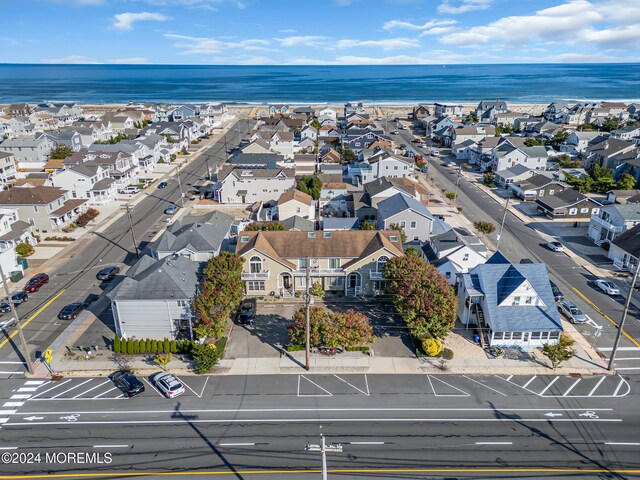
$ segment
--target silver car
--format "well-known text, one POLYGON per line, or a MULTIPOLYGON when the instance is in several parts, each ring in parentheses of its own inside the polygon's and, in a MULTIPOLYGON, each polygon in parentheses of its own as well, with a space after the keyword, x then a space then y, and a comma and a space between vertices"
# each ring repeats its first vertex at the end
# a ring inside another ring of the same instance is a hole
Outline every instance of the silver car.
POLYGON ((601 290, 605 293, 611 296, 616 296, 621 294, 620 289, 612 282, 607 280, 601 279, 595 280, 595 285, 601 290))
POLYGON ((164 394, 168 398, 174 398, 184 393, 185 389, 183 385, 173 374, 165 372, 160 372, 152 376, 152 381, 156 388, 164 394))
POLYGON ((587 319, 586 315, 573 303, 569 301, 563 301, 559 307, 559 311, 567 317, 571 322, 576 324, 585 323, 587 319))

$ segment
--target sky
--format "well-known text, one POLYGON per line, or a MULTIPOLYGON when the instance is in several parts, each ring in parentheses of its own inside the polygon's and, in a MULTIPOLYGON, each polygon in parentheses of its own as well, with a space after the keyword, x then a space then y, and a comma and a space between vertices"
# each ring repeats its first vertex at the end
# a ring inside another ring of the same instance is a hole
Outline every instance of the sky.
POLYGON ((640 0, 0 0, 3 27, 0 31, 0 63, 212 64, 243 65, 334 65, 545 63, 599 63, 640 61, 640 0))

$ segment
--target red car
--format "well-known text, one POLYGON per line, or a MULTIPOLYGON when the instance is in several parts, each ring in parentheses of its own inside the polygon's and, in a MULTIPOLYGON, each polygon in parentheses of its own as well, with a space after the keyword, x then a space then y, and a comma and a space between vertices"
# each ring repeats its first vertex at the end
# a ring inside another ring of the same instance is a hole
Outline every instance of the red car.
POLYGON ((38 291, 42 286, 49 282, 49 278, 47 274, 41 273, 32 277, 26 284, 23 289, 24 292, 31 293, 38 291))

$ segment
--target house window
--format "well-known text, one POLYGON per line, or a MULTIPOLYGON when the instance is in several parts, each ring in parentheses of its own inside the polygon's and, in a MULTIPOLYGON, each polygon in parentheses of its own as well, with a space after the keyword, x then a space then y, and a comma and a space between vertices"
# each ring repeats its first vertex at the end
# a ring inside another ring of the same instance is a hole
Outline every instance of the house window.
POLYGON ((576 209, 578 208, 572 208, 570 209, 569 210, 569 215, 576 215, 578 210, 576 209))
POLYGON ((248 291, 264 291, 265 289, 265 282, 263 281, 249 281, 248 283, 247 281, 248 287, 248 291))
POLYGON ((300 207, 296 207, 296 213, 301 213, 301 209, 300 207))
POLYGON ((600 212, 599 208, 593 208, 592 210, 592 214, 595 215, 596 215, 600 212))
POLYGON ((406 226, 406 222, 404 221, 400 221, 400 227, 404 229, 406 226))
POLYGON ((530 340, 540 340, 542 332, 531 332, 530 335, 530 340))
POLYGON ((329 261, 329 268, 332 269, 336 269, 341 268, 341 259, 339 258, 330 258, 329 261))
POLYGON ((330 238, 332 237, 332 233, 329 231, 327 232, 323 232, 323 238, 330 238))
POLYGON ((410 224, 410 228, 413 229, 417 228, 417 222, 415 221, 411 221, 410 224))
POLYGON ((380 257, 379 257, 376 263, 376 271, 378 272, 382 272, 383 270, 384 265, 389 261, 389 258, 386 256, 382 256, 380 257))
POLYGON ((544 191, 542 190, 541 190, 538 192, 538 196, 541 197, 545 196, 544 195, 544 191))
POLYGON ((249 236, 242 236, 240 240, 242 244, 243 243, 247 243, 249 240, 249 236))
POLYGON ((314 232, 308 232, 307 235, 308 238, 316 238, 316 233, 314 232))
POLYGON ((554 194, 554 190, 552 189, 550 190, 549 191, 549 195, 553 195, 554 194))
POLYGON ((419 236, 417 235, 416 234, 413 238, 414 241, 419 241, 419 236))
POLYGON ((468 261, 469 259, 469 254, 467 253, 466 252, 463 256, 463 261, 468 261))
POLYGON ((186 301, 184 300, 178 300, 176 303, 178 307, 186 307, 188 305, 186 301))
POLYGON ((589 212, 589 208, 581 208, 580 211, 580 213, 587 213, 589 212))
POLYGON ((308 267, 308 263, 306 258, 302 258, 298 259, 298 268, 301 269, 305 269, 308 267))
POLYGON ((533 298, 534 297, 528 296, 525 300, 525 304, 530 305, 532 304, 533 298))
POLYGON ((34 211, 34 213, 38 213, 38 208, 35 204, 33 207, 34 211))
POLYGON ((520 305, 520 296, 515 296, 517 297, 514 297, 513 301, 513 305, 515 306, 520 305))
POLYGON ((260 273, 262 270, 262 260, 260 257, 254 256, 250 258, 249 266, 250 264, 250 273, 260 273))
POLYGON ((389 240, 392 242, 396 242, 398 241, 398 237, 395 235, 390 235, 389 240))

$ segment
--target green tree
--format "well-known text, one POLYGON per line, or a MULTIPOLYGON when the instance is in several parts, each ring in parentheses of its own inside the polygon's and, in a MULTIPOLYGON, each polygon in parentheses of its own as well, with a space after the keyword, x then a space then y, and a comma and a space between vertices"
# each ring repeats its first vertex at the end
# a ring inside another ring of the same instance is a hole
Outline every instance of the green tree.
POLYGON ((572 174, 565 172, 565 181, 575 189, 582 193, 586 193, 592 191, 593 187, 593 179, 588 175, 582 178, 572 174))
POLYGON ((134 349, 133 348, 133 342, 131 338, 129 338, 128 340, 127 338, 126 353, 130 355, 133 354, 134 349))
POLYGON ((568 154, 564 153, 557 156, 552 160, 556 161, 561 168, 578 168, 581 166, 581 162, 578 160, 572 160, 568 154))
POLYGON ((320 179, 315 175, 309 175, 299 178, 296 182, 296 189, 311 196, 315 200, 319 200, 322 187, 322 183, 320 179))
POLYGON ((321 125, 318 119, 316 118, 314 118, 312 122, 311 121, 310 126, 318 130, 321 128, 321 125))
POLYGON ((564 130, 566 131, 559 132, 554 135, 551 139, 546 142, 546 144, 551 146, 555 149, 559 148, 561 144, 565 144, 568 139, 569 135, 569 131, 564 130))
POLYGON ((575 354, 575 350, 571 347, 576 342, 564 333, 562 333, 558 343, 554 345, 543 345, 543 353, 549 360, 554 371, 561 365, 561 363, 572 358, 575 354))
POLYGON ((158 345, 157 340, 153 339, 151 342, 151 346, 150 353, 155 354, 158 352, 158 345))
POLYGON ((469 122, 476 123, 478 122, 478 119, 474 114, 470 113, 470 115, 469 113, 465 119, 465 122, 469 122))
POLYGON ((170 353, 171 349, 171 347, 170 342, 168 338, 165 338, 163 342, 163 347, 164 353, 170 353))
POLYGON ((359 223, 360 230, 376 230, 377 228, 375 222, 372 220, 365 220, 359 223))
MULTIPOLYGON (((310 324, 310 346, 315 347, 323 346, 336 348, 371 344, 374 339, 373 328, 365 315, 352 309, 342 312, 329 312, 321 307, 311 307, 309 312, 310 324)), ((294 315, 292 325, 288 328, 291 345, 303 346, 305 342, 305 308, 301 308, 294 315)))
POLYGON ((486 185, 490 185, 494 184, 495 178, 495 174, 494 176, 493 172, 487 172, 489 173, 485 173, 483 179, 483 183, 486 185))
POLYGON ((414 337, 421 339, 429 337, 444 338, 454 325, 456 319, 457 299, 453 289, 435 267, 417 256, 396 257, 386 262, 383 273, 387 283, 387 292, 391 297, 395 307, 407 325, 414 337))
POLYGON ((120 336, 116 333, 114 338, 113 347, 113 351, 116 353, 121 353, 121 340, 120 336))
POLYGON ((610 190, 614 186, 615 182, 611 171, 605 167, 598 164, 593 164, 589 169, 589 177, 591 177, 593 181, 593 187, 597 193, 604 193, 610 190))
POLYGON ((453 201, 456 197, 456 194, 453 192, 447 192, 446 194, 445 192, 445 196, 449 201, 453 201))
POLYGON ((540 146, 541 144, 542 143, 538 140, 533 138, 528 138, 524 141, 524 145, 528 147, 536 146, 540 146))
POLYGON ((161 354, 164 353, 164 345, 163 341, 158 341, 157 344, 157 353, 161 354))
POLYGON ((588 124, 584 123, 586 124, 582 124, 577 127, 578 131, 593 131, 597 130, 597 127, 593 126, 595 125, 588 124))
POLYGON ((160 366, 163 370, 166 370, 166 366, 171 362, 172 358, 173 357, 171 352, 170 352, 163 355, 156 355, 153 360, 156 364, 160 366))
POLYGON ((609 118, 605 119, 602 126, 602 130, 606 132, 610 132, 619 128, 619 121, 616 120, 612 118, 609 118))
POLYGON ((216 364, 218 362, 219 358, 217 347, 213 344, 204 344, 196 343, 191 350, 191 355, 196 363, 195 371, 200 374, 208 373, 216 364))
POLYGON ((403 227, 399 224, 395 223, 389 225, 389 229, 398 231, 399 233, 402 245, 403 244, 407 242, 407 236, 405 232, 403 227))
POLYGON ((136 338, 133 342, 133 353, 135 354, 139 354, 140 352, 139 344, 140 344, 139 340, 137 339, 136 338))
POLYGON ((280 222, 272 221, 273 222, 259 223, 253 223, 249 225, 244 229, 247 231, 286 231, 287 229, 285 225, 280 222))
POLYGON ((177 353, 178 351, 177 342, 174 340, 173 339, 170 343, 170 353, 177 353))
POLYGON ((489 234, 494 232, 495 230, 495 225, 489 222, 483 221, 476 221, 475 223, 474 221, 474 226, 480 233, 485 234, 489 234))
POLYGON ((316 297, 320 298, 324 297, 325 293, 325 292, 320 282, 314 282, 312 286, 311 286, 309 290, 310 294, 316 297))
POLYGON ((151 353, 151 339, 146 339, 145 344, 145 352, 143 353, 151 353))
POLYGON ((630 190, 634 189, 636 184, 636 180, 634 176, 625 172, 619 179, 616 183, 616 189, 623 190, 630 190))
POLYGON ((341 152, 343 160, 347 163, 351 163, 355 162, 357 158, 355 152, 347 146, 343 147, 341 152))
POLYGON ((59 145, 55 147, 55 148, 51 150, 50 157, 52 159, 64 159, 72 155, 73 154, 73 150, 69 147, 66 145, 59 145))

